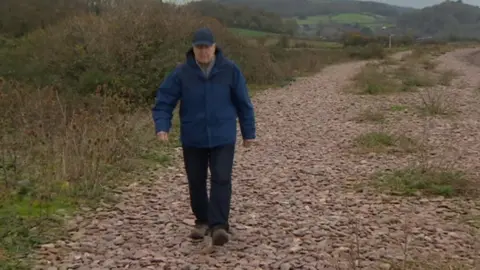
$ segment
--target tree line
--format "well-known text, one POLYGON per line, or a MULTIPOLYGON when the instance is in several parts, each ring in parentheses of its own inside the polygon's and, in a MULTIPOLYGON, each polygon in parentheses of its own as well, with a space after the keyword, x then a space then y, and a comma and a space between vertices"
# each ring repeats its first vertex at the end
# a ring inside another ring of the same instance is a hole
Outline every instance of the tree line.
POLYGON ((230 27, 243 28, 254 30, 283 34, 294 34, 298 27, 296 20, 292 19, 284 20, 280 15, 270 12, 245 6, 229 6, 213 1, 199 1, 197 2, 192 2, 188 4, 192 9, 200 13, 201 15, 215 18, 221 22, 221 23, 230 27))

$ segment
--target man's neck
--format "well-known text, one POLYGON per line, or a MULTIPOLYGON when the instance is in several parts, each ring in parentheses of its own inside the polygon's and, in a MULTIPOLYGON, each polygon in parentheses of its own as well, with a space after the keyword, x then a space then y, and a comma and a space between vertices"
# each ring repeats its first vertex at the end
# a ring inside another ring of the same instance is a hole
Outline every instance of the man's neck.
POLYGON ((209 63, 201 63, 197 61, 197 63, 202 70, 207 77, 210 72, 213 66, 215 60, 215 56, 209 63))
POLYGON ((206 63, 198 62, 197 62, 199 66, 203 69, 204 69, 208 68, 211 63, 211 62, 206 63))
POLYGON ((203 68, 205 68, 209 66, 214 62, 215 58, 214 56, 209 62, 205 63, 197 61, 197 64, 201 66, 203 68))

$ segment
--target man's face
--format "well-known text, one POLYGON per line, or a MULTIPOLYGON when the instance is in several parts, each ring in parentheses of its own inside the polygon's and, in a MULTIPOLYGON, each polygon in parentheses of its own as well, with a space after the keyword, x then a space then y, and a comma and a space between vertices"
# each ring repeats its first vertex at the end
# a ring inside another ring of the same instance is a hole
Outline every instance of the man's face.
POLYGON ((196 59, 199 63, 206 64, 210 63, 213 59, 215 52, 215 44, 210 46, 206 45, 198 45, 193 47, 194 53, 196 59))

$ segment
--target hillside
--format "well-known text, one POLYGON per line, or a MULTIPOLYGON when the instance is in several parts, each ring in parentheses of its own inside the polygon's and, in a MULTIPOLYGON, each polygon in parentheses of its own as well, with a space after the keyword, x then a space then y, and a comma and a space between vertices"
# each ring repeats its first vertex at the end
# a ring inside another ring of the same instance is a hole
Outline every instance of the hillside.
POLYGON ((267 12, 262 10, 250 8, 246 6, 231 6, 209 1, 198 1, 189 3, 187 6, 198 12, 203 16, 213 17, 220 21, 221 23, 230 27, 239 28, 283 34, 294 34, 298 27, 298 25, 295 19, 289 20, 285 20, 277 14, 272 12, 267 12))
POLYGON ((350 0, 262 0, 258 1, 250 0, 210 0, 228 6, 237 8, 242 7, 247 7, 277 14, 287 19, 294 19, 299 26, 296 33, 301 35, 316 36, 328 39, 338 40, 345 32, 360 32, 367 35, 378 34, 383 35, 387 34, 382 28, 394 25, 397 18, 403 14, 411 11, 414 9, 388 5, 376 2, 366 2, 350 0))
MULTIPOLYGON (((444 1, 445 0, 420 0, 422 1, 414 0, 375 0, 375 2, 379 2, 391 5, 395 5, 399 6, 408 7, 419 8, 419 9, 434 5, 436 5, 444 1)), ((478 0, 462 0, 463 3, 478 6, 480 5, 480 1, 478 0)), ((372 1, 370 0, 358 0, 361 1, 372 1)))
POLYGON ((440 4, 422 9, 421 10, 405 14, 399 17, 397 21, 397 25, 399 29, 413 33, 414 35, 437 38, 480 38, 480 9, 479 7, 466 4, 459 2, 445 2, 440 4))
POLYGON ((411 8, 399 7, 376 2, 351 1, 347 0, 337 0, 333 1, 323 0, 214 0, 220 3, 235 5, 242 5, 254 8, 262 9, 266 11, 273 12, 285 17, 322 15, 342 13, 368 13, 391 17, 399 16, 401 14, 412 10, 411 8))
MULTIPOLYGON (((247 6, 251 9, 259 9, 266 13, 274 13, 282 17, 289 22, 290 29, 296 25, 292 21, 293 18, 298 25, 295 32, 300 35, 315 36, 330 40, 337 40, 347 32, 359 32, 365 35, 412 35, 420 38, 451 39, 449 40, 480 38, 480 7, 463 3, 461 0, 455 1, 446 1, 439 4, 421 9, 417 9, 402 7, 375 2, 348 0, 250 0, 212 0, 230 7, 238 8, 247 6)), ((389 3, 393 1, 384 1, 389 3)))

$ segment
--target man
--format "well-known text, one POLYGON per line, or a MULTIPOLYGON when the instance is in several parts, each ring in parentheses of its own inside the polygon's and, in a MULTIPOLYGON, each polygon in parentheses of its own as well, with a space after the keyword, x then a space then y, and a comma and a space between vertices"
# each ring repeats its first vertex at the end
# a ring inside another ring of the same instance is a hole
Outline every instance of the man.
POLYGON ((237 65, 230 60, 223 56, 222 50, 216 47, 214 36, 208 28, 201 28, 194 33, 192 48, 186 53, 186 62, 178 66, 174 70, 164 81, 158 89, 156 103, 152 110, 157 136, 162 141, 168 141, 168 133, 171 127, 172 112, 179 100, 180 102, 181 140, 182 144, 184 161, 189 187, 191 209, 195 217, 195 225, 190 235, 192 239, 200 240, 210 231, 213 245, 222 245, 228 242, 230 204, 232 188, 232 171, 236 140, 236 120, 238 115, 243 141, 243 146, 248 147, 255 142, 256 133, 254 109, 249 96, 245 78, 237 65), (211 174, 211 182, 210 199, 207 194, 207 182, 208 167, 211 174))

